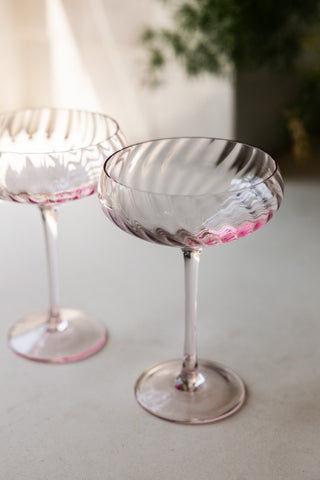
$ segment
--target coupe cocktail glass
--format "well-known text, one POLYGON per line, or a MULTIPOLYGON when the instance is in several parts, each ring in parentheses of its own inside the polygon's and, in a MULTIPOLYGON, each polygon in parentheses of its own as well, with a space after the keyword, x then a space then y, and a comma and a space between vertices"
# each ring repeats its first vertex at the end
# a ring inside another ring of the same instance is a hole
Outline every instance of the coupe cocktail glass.
POLYGON ((49 275, 50 307, 49 311, 29 315, 14 325, 9 332, 9 345, 18 354, 33 360, 48 362, 66 362, 83 358, 94 353, 103 346, 107 338, 107 331, 104 325, 81 311, 70 309, 60 309, 58 286, 57 257, 56 248, 58 207, 61 203, 86 197, 95 192, 103 163, 108 156, 125 145, 123 136, 117 123, 110 117, 97 113, 64 109, 40 108, 42 109, 27 109, 0 115, 0 199, 36 205, 40 207, 45 233, 47 251, 49 275))
POLYGON ((182 249, 185 267, 185 336, 183 360, 168 361, 151 367, 138 378, 135 388, 136 398, 140 405, 156 416, 179 423, 208 423, 227 417, 239 409, 245 400, 245 385, 236 373, 218 363, 205 360, 198 362, 196 343, 196 324, 198 269, 201 250, 206 246, 226 243, 252 233, 270 220, 281 204, 283 193, 283 182, 275 161, 267 154, 258 148, 230 140, 191 137, 153 140, 129 146, 113 154, 106 162, 101 175, 98 193, 102 208, 107 217, 123 230, 145 240, 182 249))

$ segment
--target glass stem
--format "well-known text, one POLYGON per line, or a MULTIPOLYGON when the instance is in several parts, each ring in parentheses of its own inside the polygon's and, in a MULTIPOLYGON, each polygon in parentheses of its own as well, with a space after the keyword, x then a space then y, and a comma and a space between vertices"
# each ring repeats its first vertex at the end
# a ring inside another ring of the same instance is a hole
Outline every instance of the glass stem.
POLYGON ((184 353, 182 368, 175 385, 177 389, 186 391, 193 392, 205 381, 204 378, 198 370, 197 345, 196 331, 197 315, 198 276, 201 249, 196 250, 183 248, 185 276, 185 330, 184 353))
POLYGON ((58 208, 55 206, 42 206, 40 207, 43 223, 45 235, 48 268, 49 288, 50 306, 48 324, 48 329, 52 331, 63 331, 67 326, 66 322, 60 317, 58 274, 57 243, 57 236, 58 232, 57 225, 57 218, 58 208))

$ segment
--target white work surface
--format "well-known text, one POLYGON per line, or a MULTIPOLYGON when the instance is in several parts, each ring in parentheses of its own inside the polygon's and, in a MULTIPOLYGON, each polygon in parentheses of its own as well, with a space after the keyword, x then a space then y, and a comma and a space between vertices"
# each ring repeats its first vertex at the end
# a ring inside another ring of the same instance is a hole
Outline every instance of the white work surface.
POLYGON ((62 306, 83 309, 105 322, 110 332, 108 344, 97 354, 83 361, 61 365, 42 364, 19 358, 7 348, 6 338, 9 327, 23 315, 45 309, 48 301, 45 250, 40 214, 35 206, 1 203, 0 277, 0 385, 0 478, 4 480, 212 480, 320 480, 320 318, 319 314, 320 284, 320 182, 287 181, 283 205, 272 221, 255 234, 229 244, 204 250, 201 260, 199 286, 199 357, 218 361, 231 367, 241 375, 248 387, 248 398, 244 408, 228 419, 202 426, 179 425, 161 420, 145 412, 135 401, 133 389, 136 378, 147 366, 182 355, 184 322, 183 259, 178 249, 149 244, 122 232, 103 216, 96 197, 61 205, 59 221, 59 253, 62 306))

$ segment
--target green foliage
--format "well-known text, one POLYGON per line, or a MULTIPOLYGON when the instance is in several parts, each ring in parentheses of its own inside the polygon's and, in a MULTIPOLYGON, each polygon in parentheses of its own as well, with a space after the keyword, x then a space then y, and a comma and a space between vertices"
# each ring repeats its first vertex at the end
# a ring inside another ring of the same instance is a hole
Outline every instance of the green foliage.
POLYGON ((320 101, 320 0, 159 0, 170 10, 171 22, 169 27, 145 30, 142 38, 149 52, 149 71, 153 85, 159 83, 159 74, 169 60, 177 59, 189 76, 196 76, 203 73, 216 74, 228 73, 231 67, 236 71, 247 71, 264 70, 268 72, 290 72, 298 81, 300 88, 292 103, 282 112, 286 130, 291 140, 293 155, 298 161, 305 161, 306 156, 313 156, 309 153, 320 146, 320 123, 319 119, 320 101))
POLYGON ((293 66, 303 51, 311 26, 316 33, 319 22, 319 0, 178 0, 167 0, 163 3, 171 10, 172 24, 171 28, 147 29, 142 36, 150 54, 150 66, 152 71, 161 70, 171 56, 176 57, 182 64, 189 75, 197 75, 204 72, 213 73, 223 73, 230 64, 237 68, 265 68, 281 70, 293 66))

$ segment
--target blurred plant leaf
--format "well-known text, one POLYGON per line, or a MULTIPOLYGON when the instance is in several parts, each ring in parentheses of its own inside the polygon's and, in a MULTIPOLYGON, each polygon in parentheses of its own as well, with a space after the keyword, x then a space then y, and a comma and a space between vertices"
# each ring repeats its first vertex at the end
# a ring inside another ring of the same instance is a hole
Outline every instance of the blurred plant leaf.
POLYGON ((231 65, 237 69, 269 68, 278 70, 291 68, 301 55, 308 40, 308 35, 312 29, 319 37, 319 0, 265 0, 260 2, 256 0, 162 0, 163 5, 170 10, 172 26, 164 28, 147 28, 141 37, 149 52, 149 71, 162 70, 170 58, 176 58, 183 66, 188 75, 194 76, 205 72, 219 74, 226 72, 231 65))

